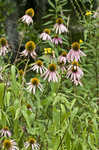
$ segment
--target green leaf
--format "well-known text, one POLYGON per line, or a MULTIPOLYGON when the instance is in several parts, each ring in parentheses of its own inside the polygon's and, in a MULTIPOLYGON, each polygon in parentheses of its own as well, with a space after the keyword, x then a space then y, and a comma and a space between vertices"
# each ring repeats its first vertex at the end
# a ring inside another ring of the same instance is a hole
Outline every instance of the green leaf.
POLYGON ((49 3, 51 7, 55 9, 55 7, 53 3, 52 4, 51 0, 48 0, 48 4, 49 3))
POLYGON ((7 94, 7 103, 6 101, 8 107, 10 104, 10 100, 11 92, 8 91, 7 94))
POLYGON ((3 106, 4 100, 4 90, 5 86, 4 83, 0 83, 0 106, 3 106))
POLYGON ((19 108, 17 108, 15 115, 15 119, 14 117, 15 120, 19 118, 20 117, 21 107, 19 108))

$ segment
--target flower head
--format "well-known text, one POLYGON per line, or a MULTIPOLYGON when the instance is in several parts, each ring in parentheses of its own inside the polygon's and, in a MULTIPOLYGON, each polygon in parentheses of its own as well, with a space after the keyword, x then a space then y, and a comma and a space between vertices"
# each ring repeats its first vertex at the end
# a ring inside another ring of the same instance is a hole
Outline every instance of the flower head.
POLYGON ((72 42, 72 48, 74 51, 78 51, 80 48, 80 44, 78 42, 74 42, 73 44, 72 42))
POLYGON ((51 54, 52 53, 52 49, 50 48, 44 48, 44 53, 47 54, 51 54))
POLYGON ((81 45, 83 42, 83 40, 80 39, 79 42, 81 45))
POLYGON ((56 23, 61 24, 65 21, 61 18, 57 18, 56 21, 56 23))
POLYGON ((34 71, 36 71, 36 73, 38 73, 42 74, 46 69, 44 66, 42 61, 40 60, 38 60, 33 64, 31 69, 34 71))
POLYGON ((87 16, 92 15, 92 12, 90 11, 86 11, 85 15, 87 16))
POLYGON ((25 143, 24 145, 27 150, 29 148, 30 146, 32 150, 38 150, 39 149, 39 145, 34 138, 28 138, 30 139, 26 142, 25 143))
POLYGON ((31 7, 30 9, 28 9, 25 11, 25 15, 21 18, 22 22, 26 23, 28 25, 31 23, 33 23, 32 17, 34 16, 34 11, 31 7))
POLYGON ((80 60, 80 56, 86 56, 80 49, 80 44, 78 42, 74 42, 72 45, 72 47, 68 54, 67 53, 67 58, 68 62, 75 60, 78 61, 80 60))
POLYGON ((83 73, 83 72, 80 68, 77 61, 73 61, 71 65, 69 66, 67 74, 67 78, 71 78, 69 79, 76 85, 80 84, 81 86, 82 84, 80 81, 81 77, 82 79, 83 73))
POLYGON ((48 40, 52 41, 51 37, 50 36, 50 31, 51 33, 50 29, 46 29, 48 28, 44 29, 43 33, 40 34, 40 38, 43 40, 48 40))
POLYGON ((3 148, 7 150, 19 150, 19 148, 17 146, 16 142, 14 140, 6 139, 3 141, 3 148))
POLYGON ((68 31, 66 27, 65 27, 63 23, 65 21, 61 18, 57 18, 59 19, 56 19, 56 24, 54 26, 54 30, 56 31, 56 35, 58 32, 60 34, 68 31))
POLYGON ((25 45, 25 49, 21 54, 24 56, 28 56, 29 55, 33 58, 35 59, 36 55, 37 55, 35 51, 36 46, 34 42, 32 41, 28 41, 25 45))
POLYGON ((32 106, 29 104, 26 105, 26 106, 28 110, 30 110, 32 113, 32 106))
POLYGON ((67 55, 66 51, 63 51, 59 57, 59 61, 60 63, 64 62, 64 64, 66 64, 67 56, 67 55))
POLYGON ((8 127, 4 127, 4 128, 0 130, 1 136, 2 138, 2 136, 6 136, 10 137, 11 136, 11 132, 10 132, 8 127))
POLYGON ((20 76, 23 76, 24 74, 24 72, 21 68, 18 72, 20 76))
POLYGON ((53 43, 57 45, 60 44, 62 44, 62 40, 59 36, 58 38, 58 35, 55 35, 55 36, 52 40, 53 43))
POLYGON ((42 76, 44 76, 44 80, 46 80, 48 77, 48 82, 53 81, 54 82, 58 82, 58 78, 59 76, 56 70, 56 64, 49 64, 48 69, 42 76))
POLYGON ((8 44, 6 39, 4 38, 0 38, 0 56, 5 56, 5 55, 8 51, 8 44))
POLYGON ((58 62, 58 64, 59 68, 62 73, 66 72, 66 67, 64 62, 62 61, 63 62, 58 62))
POLYGON ((25 14, 30 16, 31 17, 35 16, 34 15, 34 9, 30 8, 29 10, 28 8, 25 12, 25 14))
POLYGON ((26 83, 29 85, 27 89, 34 94, 35 94, 36 90, 37 87, 41 92, 42 90, 42 85, 40 83, 39 79, 35 77, 31 79, 29 83, 26 83))

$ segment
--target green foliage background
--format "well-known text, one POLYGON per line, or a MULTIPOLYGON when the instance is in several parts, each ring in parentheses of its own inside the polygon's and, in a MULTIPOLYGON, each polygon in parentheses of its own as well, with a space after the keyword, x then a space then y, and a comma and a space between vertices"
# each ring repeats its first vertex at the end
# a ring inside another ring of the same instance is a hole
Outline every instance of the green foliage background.
MULTIPOLYGON (((27 65, 27 71, 30 66, 26 64, 27 60, 26 59, 22 60, 16 64, 10 64, 10 60, 6 64, 1 55, 0 59, 0 63, 3 68, 1 72, 3 79, 0 83, 0 130, 7 125, 12 133, 12 138, 15 139, 18 144, 20 150, 24 150, 24 143, 31 135, 35 138, 39 144, 41 150, 98 150, 99 148, 99 83, 99 27, 96 26, 98 19, 95 19, 91 16, 86 16, 85 14, 88 8, 84 7, 86 0, 81 1, 83 8, 77 2, 77 0, 75 0, 75 3, 71 0, 71 8, 74 8, 76 16, 74 19, 76 18, 78 26, 82 26, 84 30, 83 29, 81 37, 84 43, 81 43, 81 49, 86 53, 87 57, 81 59, 80 67, 83 68, 84 76, 82 80, 83 84, 83 87, 73 85, 70 81, 65 78, 65 75, 63 75, 59 83, 51 83, 45 82, 40 78, 41 82, 44 86, 44 90, 43 93, 37 90, 36 95, 34 95, 27 92, 25 83, 29 81, 30 77, 35 76, 36 73, 26 72, 24 82, 21 77, 15 78, 18 74, 18 70, 20 67, 24 69, 23 65, 27 65), (30 104, 32 108, 32 112, 26 108, 27 104, 30 104)), ((26 27, 23 40, 21 44, 25 44, 28 39, 35 41, 40 48, 42 54, 45 47, 51 47, 56 51, 62 48, 57 48, 49 42, 42 43, 39 38, 39 35, 43 30, 44 27, 52 29, 54 22, 59 15, 63 17, 68 28, 70 30, 73 26, 72 22, 73 18, 71 16, 72 12, 73 11, 65 7, 68 1, 66 0, 58 1, 60 0, 55 0, 55 4, 50 0, 48 0, 50 6, 49 11, 47 15, 43 16, 42 20, 43 24, 40 24, 39 30, 36 29, 36 22, 34 22, 34 26, 26 27)), ((4 26, 4 22, 7 16, 3 16, 6 6, 7 6, 6 1, 0 1, 0 16, 1 14, 0 21, 0 30, 1 36, 5 34, 4 26)), ((71 31, 66 35, 62 36, 63 40, 63 49, 68 51, 73 41, 77 41, 81 40, 72 36, 71 31)), ((90 11, 94 13, 92 0, 88 0, 90 7, 90 11)), ((23 25, 19 24, 18 26, 19 32, 24 32, 23 25)), ((6 10, 6 14, 9 14, 13 12, 13 8, 11 5, 10 9, 6 10)), ((43 55, 38 58, 42 59, 47 64, 47 60, 43 55)), ((2 143, 4 136, 0 140, 0 148, 2 147, 2 143)), ((6 59, 10 58, 6 55, 6 59)))

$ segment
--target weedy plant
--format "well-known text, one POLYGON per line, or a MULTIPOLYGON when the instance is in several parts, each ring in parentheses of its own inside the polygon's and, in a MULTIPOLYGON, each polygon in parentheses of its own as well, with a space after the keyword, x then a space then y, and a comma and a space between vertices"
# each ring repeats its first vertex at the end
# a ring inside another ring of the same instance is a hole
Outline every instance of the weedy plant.
POLYGON ((99 131, 98 127, 99 119, 99 107, 98 109, 99 101, 99 59, 99 47, 98 40, 99 36, 98 21, 99 18, 95 16, 92 10, 88 10, 83 14, 83 18, 80 19, 80 23, 84 30, 83 35, 83 39, 78 39, 74 42, 70 41, 69 28, 70 23, 69 18, 66 14, 65 5, 68 4, 66 0, 61 1, 59 0, 55 0, 55 4, 50 0, 48 0, 50 7, 49 14, 43 17, 44 22, 42 30, 37 37, 31 35, 30 31, 33 25, 33 16, 36 15, 32 8, 26 10, 25 14, 19 21, 20 31, 22 36, 20 39, 19 48, 15 60, 13 64, 10 63, 12 52, 10 45, 4 37, 1 37, 0 42, 0 116, 0 149, 5 150, 26 150, 24 149, 41 150, 99 150, 99 131), (25 49, 22 52, 20 49, 23 44, 25 49), (40 47, 39 51, 40 55, 38 54, 37 47, 40 47), (8 64, 4 61, 8 59, 8 64))

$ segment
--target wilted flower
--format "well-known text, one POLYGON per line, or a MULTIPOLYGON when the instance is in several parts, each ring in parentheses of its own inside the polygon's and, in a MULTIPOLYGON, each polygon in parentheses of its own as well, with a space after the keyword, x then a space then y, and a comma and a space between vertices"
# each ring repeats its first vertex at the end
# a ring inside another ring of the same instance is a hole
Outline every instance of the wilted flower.
POLYGON ((25 49, 22 53, 21 51, 22 56, 26 56, 30 55, 33 59, 35 59, 37 55, 35 51, 36 46, 34 42, 32 41, 28 41, 25 45, 25 49))
POLYGON ((28 110, 30 110, 32 113, 32 106, 29 104, 26 105, 26 106, 28 110))
POLYGON ((95 18, 99 18, 99 7, 97 7, 96 11, 94 13, 93 17, 95 18))
POLYGON ((78 42, 74 42, 72 45, 72 47, 68 54, 67 55, 67 59, 69 62, 74 60, 79 61, 80 60, 80 56, 86 56, 80 49, 80 44, 78 42))
POLYGON ((81 86, 82 84, 80 81, 81 77, 82 79, 83 73, 83 72, 78 65, 78 62, 74 61, 73 61, 71 65, 69 66, 67 74, 67 78, 71 78, 69 79, 76 85, 80 84, 81 86))
POLYGON ((67 56, 67 55, 66 51, 63 51, 59 57, 59 61, 60 63, 64 62, 64 64, 66 64, 67 56))
POLYGON ((51 37, 50 36, 50 31, 51 33, 50 29, 44 29, 43 33, 40 34, 40 38, 43 40, 48 40, 52 41, 51 37))
POLYGON ((11 136, 11 132, 10 132, 8 127, 4 127, 4 128, 0 130, 1 136, 2 138, 2 136, 6 136, 10 137, 11 136))
POLYGON ((38 60, 33 64, 31 69, 34 71, 36 71, 36 73, 39 73, 39 71, 41 75, 46 69, 44 66, 42 61, 40 60, 38 60))
POLYGON ((7 150, 19 150, 19 147, 18 149, 17 144, 14 140, 6 139, 3 141, 3 148, 7 150))
POLYGON ((58 35, 55 35, 55 36, 52 40, 53 43, 57 45, 60 44, 62 44, 62 40, 59 36, 58 38, 58 35))
POLYGON ((27 89, 34 94, 35 94, 36 90, 37 87, 42 93, 42 85, 40 83, 39 79, 35 77, 31 79, 29 83, 26 84, 29 85, 27 89))
POLYGON ((55 64, 51 64, 48 66, 48 70, 41 76, 44 76, 44 80, 46 80, 48 77, 48 82, 53 81, 54 82, 58 82, 58 78, 59 76, 56 70, 56 65, 55 64))
POLYGON ((24 72, 21 68, 18 72, 20 76, 23 76, 24 74, 24 72))
POLYGON ((58 64, 59 68, 62 73, 66 72, 66 67, 64 62, 58 62, 58 64))
POLYGON ((25 15, 21 18, 22 22, 26 23, 28 25, 31 23, 33 23, 32 17, 34 16, 34 11, 31 7, 30 9, 28 9, 25 11, 25 15))
POLYGON ((6 39, 5 38, 1 38, 0 41, 0 56, 5 56, 5 55, 8 51, 8 44, 6 39))
POLYGON ((25 143, 24 145, 27 150, 29 147, 33 150, 38 150, 39 149, 39 145, 34 138, 28 138, 30 139, 26 142, 25 143))
POLYGON ((67 28, 65 27, 63 23, 65 21, 61 18, 59 18, 56 20, 56 24, 54 26, 54 30, 56 31, 56 35, 58 32, 60 34, 66 32, 68 32, 67 28))

